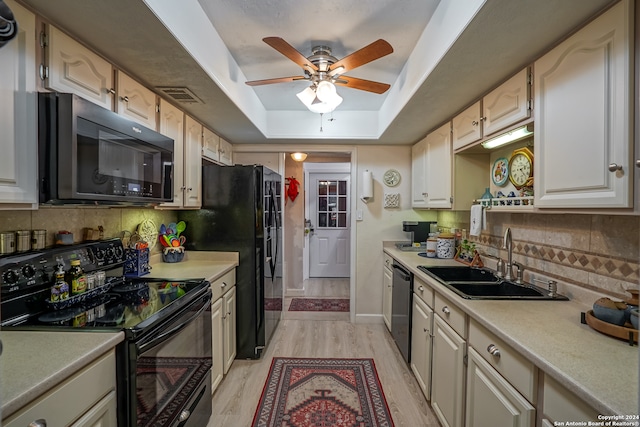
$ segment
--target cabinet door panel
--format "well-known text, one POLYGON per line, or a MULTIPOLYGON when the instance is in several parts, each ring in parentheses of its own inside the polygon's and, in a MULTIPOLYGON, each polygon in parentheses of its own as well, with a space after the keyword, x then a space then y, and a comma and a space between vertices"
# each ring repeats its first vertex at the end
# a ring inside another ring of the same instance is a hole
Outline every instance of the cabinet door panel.
POLYGON ((427 400, 431 399, 431 359, 432 339, 431 341, 432 328, 433 310, 426 305, 417 295, 414 295, 414 301, 412 317, 412 342, 411 347, 412 351, 411 358, 411 368, 427 400))
POLYGON ((462 423, 464 387, 464 367, 465 341, 444 321, 438 316, 434 316, 433 356, 431 405, 441 424, 445 427, 461 427, 462 423))
POLYGON ((391 326, 392 298, 392 271, 384 266, 383 269, 383 319, 386 326, 389 331, 391 331, 391 326))
POLYGON ((109 427, 117 425, 117 415, 116 392, 112 391, 82 416, 79 420, 74 423, 71 427, 109 427))
POLYGON ((417 208, 426 207, 426 180, 425 176, 426 168, 426 139, 424 139, 412 146, 412 179, 411 183, 412 193, 412 207, 417 208))
POLYGON ((49 26, 49 39, 47 47, 47 52, 49 75, 45 82, 47 88, 57 91, 74 93, 108 109, 113 110, 113 97, 110 91, 114 88, 113 79, 113 70, 111 64, 53 26, 49 26))
POLYGON ((161 98, 160 103, 160 125, 159 127, 160 133, 173 139, 174 141, 173 165, 172 170, 173 192, 173 201, 161 205, 164 207, 181 207, 183 204, 184 171, 183 170, 184 156, 183 152, 184 148, 184 113, 178 108, 161 98))
POLYGON ((234 360, 237 353, 236 348, 236 288, 234 287, 224 295, 224 341, 224 349, 225 353, 224 372, 226 374, 234 360))
POLYGON ((0 157, 0 204, 7 208, 37 208, 37 165, 34 161, 37 157, 37 116, 35 70, 35 15, 10 0, 8 3, 13 12, 15 18, 19 23, 17 36, 0 50, 0 149, 2 153, 0 157))
POLYGON ((427 194, 426 199, 426 206, 430 208, 451 208, 452 204, 452 167, 451 128, 449 122, 426 136, 426 150, 425 177, 427 194))
POLYGON ((511 78, 484 97, 482 102, 483 108, 483 137, 488 136, 498 131, 506 128, 529 117, 530 113, 528 102, 530 97, 529 72, 528 67, 511 78))
POLYGON ((486 362, 474 349, 469 348, 469 362, 467 384, 466 427, 508 426, 519 427, 531 427, 535 425, 535 408, 523 397, 486 362))
POLYGON ((536 159, 534 166, 536 206, 543 207, 631 207, 631 201, 631 94, 630 30, 631 26, 630 2, 622 1, 544 56, 535 63, 536 118, 534 126, 536 159), (621 166, 622 170, 609 170, 610 163, 621 166))
POLYGON ((202 156, 207 159, 213 161, 219 161, 220 137, 212 131, 205 127, 203 127, 203 137, 202 156))
POLYGON ((157 102, 155 93, 145 87, 122 72, 118 72, 118 85, 117 89, 118 97, 118 114, 124 116, 153 130, 157 130, 156 108, 157 102))
POLYGON ((233 147, 231 143, 220 137, 219 156, 219 160, 222 164, 229 165, 233 165, 233 147))
POLYGON ((184 160, 184 207, 200 208, 201 204, 201 177, 202 173, 201 162, 202 164, 201 156, 203 128, 201 124, 187 115, 186 120, 184 160))
POLYGON ((212 395, 222 380, 224 375, 224 333, 223 318, 224 310, 222 298, 218 298, 212 305, 212 359, 212 367, 211 371, 212 385, 211 389, 212 395))
POLYGON ((453 149, 456 150, 480 140, 482 136, 481 115, 480 102, 478 101, 454 118, 452 123, 453 133, 453 149))

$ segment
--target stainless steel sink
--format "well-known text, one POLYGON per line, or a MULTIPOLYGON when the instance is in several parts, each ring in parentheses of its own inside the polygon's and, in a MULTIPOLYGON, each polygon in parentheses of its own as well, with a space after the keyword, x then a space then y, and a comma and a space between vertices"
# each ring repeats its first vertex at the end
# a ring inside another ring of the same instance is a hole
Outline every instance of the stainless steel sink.
POLYGON ((565 296, 550 292, 542 288, 528 284, 519 284, 501 279, 488 270, 468 267, 436 267, 418 266, 419 269, 439 281, 445 286, 465 299, 491 299, 498 300, 502 299, 515 300, 519 299, 534 300, 569 300, 565 296))

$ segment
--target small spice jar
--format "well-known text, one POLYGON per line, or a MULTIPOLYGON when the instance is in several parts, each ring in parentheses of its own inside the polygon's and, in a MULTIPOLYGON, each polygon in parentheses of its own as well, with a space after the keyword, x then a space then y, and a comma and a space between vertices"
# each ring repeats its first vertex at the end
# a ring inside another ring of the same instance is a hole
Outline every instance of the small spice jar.
POLYGON ((455 236, 450 233, 441 233, 437 239, 437 246, 436 253, 438 258, 449 259, 454 258, 455 254, 455 236))

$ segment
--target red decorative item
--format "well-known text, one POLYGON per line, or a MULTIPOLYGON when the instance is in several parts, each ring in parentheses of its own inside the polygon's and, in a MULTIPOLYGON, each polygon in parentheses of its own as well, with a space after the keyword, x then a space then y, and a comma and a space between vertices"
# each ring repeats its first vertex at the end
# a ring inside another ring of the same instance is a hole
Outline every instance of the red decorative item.
POLYGON ((293 202, 297 196, 298 196, 299 192, 298 188, 300 184, 294 177, 291 177, 287 178, 288 182, 288 186, 286 196, 293 202))

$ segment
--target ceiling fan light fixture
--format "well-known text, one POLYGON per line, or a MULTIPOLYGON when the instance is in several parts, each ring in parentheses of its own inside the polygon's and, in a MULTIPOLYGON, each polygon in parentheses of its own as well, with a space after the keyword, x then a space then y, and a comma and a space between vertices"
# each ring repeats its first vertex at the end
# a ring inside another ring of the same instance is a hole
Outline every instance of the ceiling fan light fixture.
POLYGON ((343 99, 336 91, 333 83, 326 81, 319 82, 315 91, 313 86, 307 88, 296 95, 299 99, 311 112, 321 114, 330 113, 342 103, 343 99), (323 85, 324 82, 328 85, 323 85), (322 94, 318 96, 320 92, 322 94))
POLYGON ((316 97, 316 94, 311 85, 296 95, 303 104, 308 107, 310 105, 311 105, 316 97))
POLYGON ((316 95, 320 101, 325 102, 331 102, 337 94, 337 92, 334 84, 328 81, 324 80, 319 82, 316 89, 316 95))

